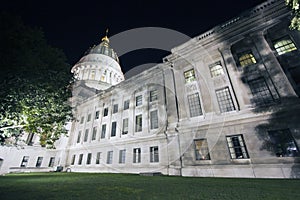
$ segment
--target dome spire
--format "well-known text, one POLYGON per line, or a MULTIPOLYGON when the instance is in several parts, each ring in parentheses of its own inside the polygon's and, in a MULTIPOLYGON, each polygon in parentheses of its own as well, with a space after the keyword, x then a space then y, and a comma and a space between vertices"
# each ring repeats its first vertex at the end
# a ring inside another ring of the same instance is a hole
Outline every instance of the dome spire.
POLYGON ((107 46, 108 46, 109 42, 109 40, 107 36, 108 36, 108 27, 106 30, 105 36, 101 39, 103 40, 101 40, 104 45, 107 46))

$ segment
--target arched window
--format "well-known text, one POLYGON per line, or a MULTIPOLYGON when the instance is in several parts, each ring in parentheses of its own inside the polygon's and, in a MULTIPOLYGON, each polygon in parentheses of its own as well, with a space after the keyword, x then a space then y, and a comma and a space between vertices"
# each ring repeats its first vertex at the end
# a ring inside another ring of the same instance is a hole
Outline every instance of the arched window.
POLYGON ((279 56, 280 55, 293 51, 298 49, 296 47, 295 45, 292 41, 292 40, 288 38, 283 38, 285 39, 281 39, 275 42, 274 43, 274 47, 276 50, 279 56))
POLYGON ((246 53, 245 53, 239 56, 239 60, 240 66, 244 67, 247 66, 254 64, 256 64, 256 60, 252 53, 250 52, 246 53))

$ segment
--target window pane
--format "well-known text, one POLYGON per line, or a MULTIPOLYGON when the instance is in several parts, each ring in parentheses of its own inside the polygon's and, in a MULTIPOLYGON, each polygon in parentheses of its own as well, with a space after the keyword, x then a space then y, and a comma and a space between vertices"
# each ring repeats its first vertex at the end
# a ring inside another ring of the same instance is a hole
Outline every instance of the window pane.
POLYGON ((71 165, 74 165, 75 161, 76 155, 74 155, 72 156, 71 165))
POLYGON ((82 164, 83 154, 80 154, 79 156, 78 165, 81 165, 82 164))
POLYGON ((150 147, 150 162, 159 162, 159 156, 158 147, 156 146, 154 147, 150 147))
POLYGON ((188 99, 190 115, 192 117, 199 116, 203 114, 202 111, 200 101, 199 94, 197 93, 189 95, 188 94, 188 99))
POLYGON ((84 138, 84 142, 87 142, 88 139, 89 129, 86 129, 85 132, 84 138))
POLYGON ((101 154, 101 152, 97 152, 96 160, 96 164, 100 164, 101 154))
POLYGON ((95 119, 99 119, 99 111, 96 111, 95 115, 95 119))
POLYGON ((136 106, 138 106, 142 105, 142 95, 140 95, 136 97, 136 106))
POLYGON ((117 113, 118 111, 118 104, 114 104, 113 107, 113 113, 117 113))
POLYGON ((150 114, 150 119, 151 129, 155 129, 158 128, 158 113, 156 109, 155 111, 151 111, 150 114))
POLYGON ((135 131, 137 132, 142 131, 142 115, 137 115, 136 118, 136 126, 135 131))
POLYGON ((289 129, 282 129, 284 130, 269 131, 270 143, 271 143, 273 152, 279 157, 292 157, 297 156, 299 155, 299 151, 294 139, 292 135, 291 134, 289 129))
POLYGON ((87 159, 86 164, 91 164, 92 153, 88 153, 87 155, 87 159))
POLYGON ((235 110, 235 109, 230 92, 228 87, 221 89, 216 91, 216 94, 221 113, 227 112, 235 110))
POLYGON ((126 150, 120 150, 119 153, 119 163, 125 163, 125 160, 126 150))
POLYGON ((117 122, 112 122, 111 136, 114 137, 112 136, 116 136, 116 130, 117 122))
POLYGON ((103 114, 104 118, 106 116, 108 116, 108 108, 104 108, 103 114))
POLYGON ((51 157, 49 162, 48 167, 53 167, 54 166, 55 158, 56 157, 51 157))
POLYGON ((210 65, 210 69, 211 77, 216 77, 224 74, 224 71, 222 66, 220 62, 216 62, 218 63, 213 63, 215 64, 210 65))
POLYGON ((239 60, 240 66, 245 67, 256 63, 256 60, 252 53, 251 52, 249 53, 245 53, 239 56, 239 60))
POLYGON ((101 138, 105 138, 106 130, 106 124, 104 124, 102 125, 101 138))
POLYGON ((20 167, 26 167, 29 159, 29 156, 24 156, 21 163, 20 167))
POLYGON ((44 157, 39 157, 37 158, 36 167, 41 167, 42 162, 43 158, 44 157))
POLYGON ((185 83, 189 83, 195 81, 195 74, 194 69, 189 70, 184 72, 185 83))
POLYGON ((244 141, 242 135, 236 135, 232 136, 228 136, 226 137, 229 149, 230 154, 232 159, 242 159, 249 158, 244 141))
POLYGON ((112 164, 113 156, 113 151, 108 151, 107 156, 107 164, 112 164))
POLYGON ((150 102, 152 102, 158 99, 158 95, 157 97, 158 93, 157 90, 153 90, 151 91, 150 92, 150 102))
POLYGON ((280 55, 290 52, 297 50, 296 46, 295 45, 292 40, 288 38, 283 38, 285 39, 281 39, 275 42, 274 41, 274 46, 278 54, 279 55, 280 55))
POLYGON ((91 119, 91 114, 88 114, 88 118, 87 121, 88 123, 91 119))
POLYGON ((126 100, 125 102, 124 100, 124 110, 129 109, 129 106, 130 100, 126 100))
POLYGON ((208 147, 207 140, 205 139, 201 139, 197 140, 194 140, 195 148, 196 161, 197 160, 210 160, 210 157, 208 147))
POLYGON ((81 131, 78 132, 77 143, 80 143, 81 137, 81 131))
POLYGON ((97 127, 94 127, 93 130, 92 136, 92 140, 96 140, 97 131, 97 127))
POLYGON ((141 148, 134 148, 133 151, 133 163, 140 163, 141 161, 141 148))
POLYGON ((124 118, 126 119, 123 119, 123 128, 122 133, 123 135, 128 133, 128 118, 124 118))

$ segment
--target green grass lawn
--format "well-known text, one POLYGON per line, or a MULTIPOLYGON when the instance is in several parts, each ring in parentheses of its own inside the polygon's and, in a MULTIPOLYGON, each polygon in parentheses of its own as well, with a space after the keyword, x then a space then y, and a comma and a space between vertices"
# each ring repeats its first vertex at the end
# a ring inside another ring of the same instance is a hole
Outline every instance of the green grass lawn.
POLYGON ((300 179, 264 179, 208 178, 175 177, 163 176, 145 177, 145 176, 122 174, 102 174, 80 173, 28 173, 26 174, 10 174, 0 177, 0 200, 12 199, 15 200, 24 199, 29 200, 36 199, 42 200, 49 199, 80 199, 84 200, 97 199, 164 199, 182 199, 186 200, 195 199, 228 199, 232 200, 245 199, 253 199, 257 200, 262 199, 278 200, 287 199, 300 199, 300 179))

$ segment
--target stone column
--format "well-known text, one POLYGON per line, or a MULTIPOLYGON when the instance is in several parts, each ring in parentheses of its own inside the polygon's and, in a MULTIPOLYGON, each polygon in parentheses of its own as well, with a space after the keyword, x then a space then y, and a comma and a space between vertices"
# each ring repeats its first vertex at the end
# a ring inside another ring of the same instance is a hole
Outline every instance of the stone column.
POLYGON ((293 89, 282 68, 273 52, 268 43, 265 39, 263 30, 262 31, 251 34, 252 39, 256 49, 258 52, 262 61, 262 63, 265 67, 269 76, 269 77, 273 83, 279 94, 279 96, 292 96, 296 95, 293 89))

